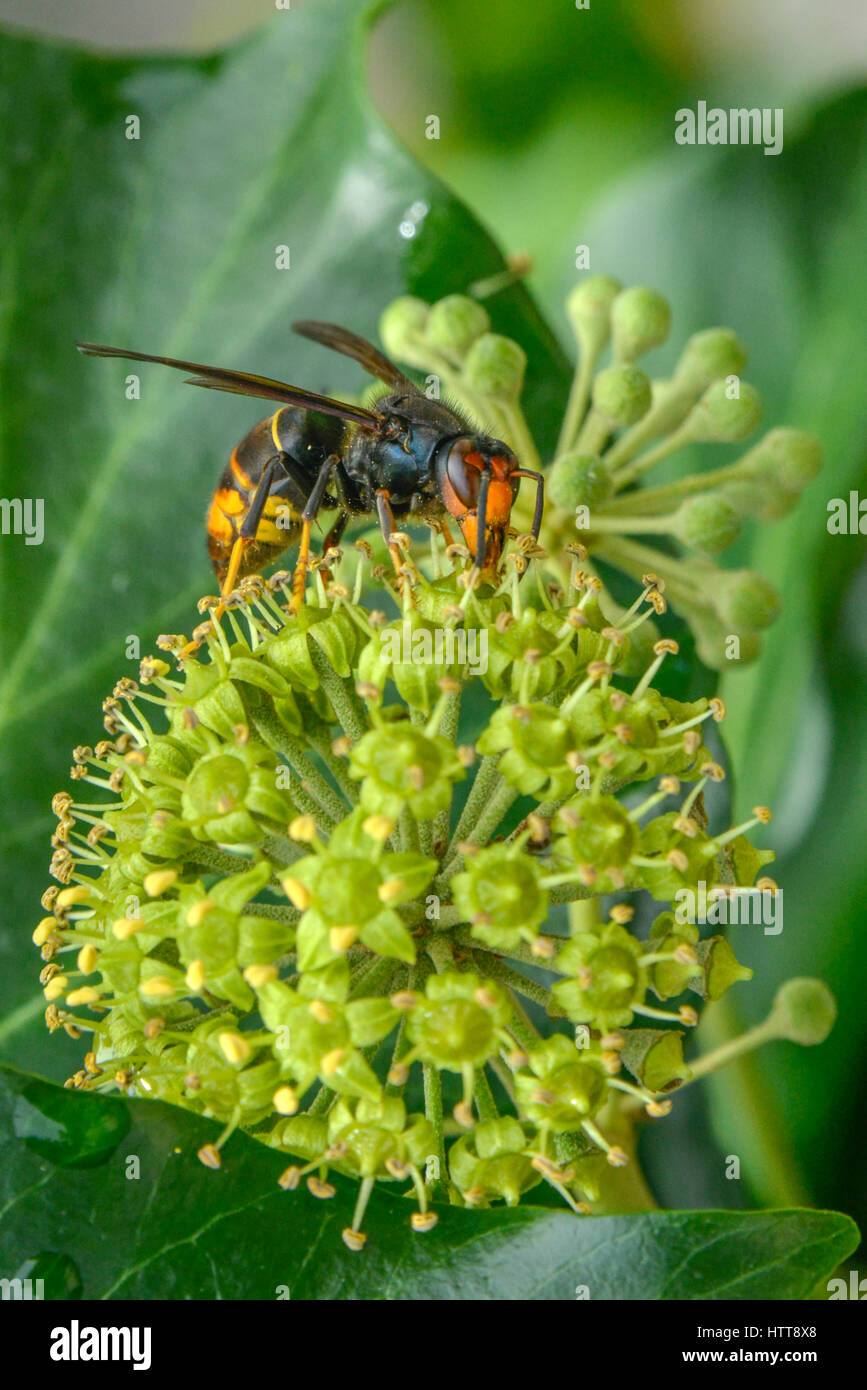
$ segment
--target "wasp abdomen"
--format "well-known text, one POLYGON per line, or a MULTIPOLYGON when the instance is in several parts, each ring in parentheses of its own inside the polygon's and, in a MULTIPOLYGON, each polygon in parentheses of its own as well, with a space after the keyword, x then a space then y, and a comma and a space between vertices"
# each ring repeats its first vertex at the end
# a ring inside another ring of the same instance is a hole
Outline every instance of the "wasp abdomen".
POLYGON ((210 505, 207 522, 209 555, 221 584, 228 569, 233 546, 249 510, 264 470, 274 455, 286 455, 290 461, 291 474, 281 467, 274 477, 255 534, 255 539, 245 546, 237 577, 262 570, 298 539, 301 523, 301 512, 324 458, 342 446, 344 424, 332 417, 285 407, 258 423, 236 447, 222 473, 210 505))

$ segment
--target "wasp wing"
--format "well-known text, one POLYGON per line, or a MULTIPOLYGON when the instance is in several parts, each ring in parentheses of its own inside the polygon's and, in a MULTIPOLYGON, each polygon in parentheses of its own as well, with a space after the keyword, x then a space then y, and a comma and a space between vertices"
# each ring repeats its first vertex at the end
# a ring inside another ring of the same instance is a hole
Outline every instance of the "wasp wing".
POLYGON ((366 429, 378 431, 382 429, 382 417, 366 409, 265 377, 229 369, 220 369, 189 361, 119 349, 94 343, 83 342, 76 345, 84 355, 121 358, 136 361, 157 363, 196 374, 188 380, 190 384, 283 403, 304 410, 316 411, 350 421, 366 429))
POLYGON ((362 337, 340 326, 322 321, 303 320, 292 323, 292 329, 298 334, 321 344, 354 359, 369 373, 394 389, 409 394, 418 394, 418 388, 403 372, 372 344, 362 337))

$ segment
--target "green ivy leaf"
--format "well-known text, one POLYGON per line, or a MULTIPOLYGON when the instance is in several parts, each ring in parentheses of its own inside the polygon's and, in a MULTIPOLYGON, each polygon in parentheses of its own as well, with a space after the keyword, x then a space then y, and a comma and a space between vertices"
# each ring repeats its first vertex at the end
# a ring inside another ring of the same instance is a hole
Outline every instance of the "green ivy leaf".
POLYGON ((216 1138, 217 1125, 161 1103, 110 1099, 70 1091, 5 1068, 0 1076, 0 1267, 12 1269, 51 1252, 54 1262, 45 1261, 46 1298, 64 1297, 73 1268, 81 1298, 273 1299, 288 1287, 292 1299, 509 1300, 573 1300, 583 1284, 592 1300, 804 1299, 855 1248, 858 1236, 852 1221, 837 1213, 793 1210, 762 1213, 682 1212, 579 1218, 569 1212, 530 1206, 494 1211, 470 1211, 443 1206, 433 1232, 416 1236, 409 1227, 412 1204, 398 1195, 376 1191, 366 1214, 367 1245, 362 1255, 347 1252, 339 1234, 352 1215, 354 1185, 338 1177, 338 1197, 323 1205, 301 1191, 287 1194, 276 1185, 286 1159, 247 1136, 236 1135, 225 1145, 221 1171, 206 1170, 195 1157, 199 1146, 216 1138), (79 1144, 91 1167, 76 1166, 79 1144), (43 1141, 50 1126, 54 1150, 43 1141))

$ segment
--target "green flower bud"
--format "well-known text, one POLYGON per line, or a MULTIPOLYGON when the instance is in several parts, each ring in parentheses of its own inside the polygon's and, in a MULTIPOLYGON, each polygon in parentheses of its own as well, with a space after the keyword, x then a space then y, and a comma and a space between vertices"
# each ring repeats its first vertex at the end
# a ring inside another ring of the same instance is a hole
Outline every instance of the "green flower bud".
POLYGON ((780 596, 774 586, 759 573, 747 570, 739 570, 721 576, 715 584, 715 595, 717 610, 724 623, 729 623, 734 630, 750 632, 763 629, 773 623, 779 615, 781 604, 780 596))
POLYGON ((452 971, 430 977, 426 983, 425 994, 407 1013, 406 1033, 415 1055, 446 1070, 461 1071, 467 1066, 480 1066, 494 1056, 503 1041, 502 1031, 512 1014, 506 993, 492 981, 483 982, 475 973, 458 974, 452 971))
POLYGON ((522 793, 558 797, 565 795, 574 787, 574 775, 566 762, 566 755, 572 746, 568 724, 553 706, 540 704, 527 706, 507 706, 495 711, 487 728, 477 742, 478 751, 484 754, 501 753, 498 768, 503 777, 522 793))
POLYGON ((528 1068, 517 1072, 514 1079, 518 1109, 527 1119, 558 1133, 580 1129, 584 1122, 592 1118, 603 1102, 606 1092, 604 1072, 596 1061, 588 1059, 563 1034, 556 1034, 528 1051, 528 1068))
POLYGON ((612 366, 598 373, 594 380, 592 396, 594 408, 612 428, 620 428, 634 424, 646 414, 651 404, 651 388, 649 379, 640 369, 630 364, 612 366))
POLYGON ((468 638, 461 628, 452 623, 445 627, 429 620, 413 609, 406 615, 387 625, 376 634, 360 654, 358 666, 361 681, 383 687, 389 675, 394 681, 399 693, 409 706, 429 714, 441 694, 439 682, 445 677, 463 678, 466 665, 474 651, 478 657, 478 637, 468 638))
POLYGON ((748 474, 771 479, 787 493, 798 494, 809 484, 821 469, 823 462, 823 454, 821 446, 815 437, 804 431, 787 428, 777 428, 770 431, 740 462, 740 467, 748 474))
POLYGON ((604 868, 625 868, 637 847, 639 831, 623 806, 612 796, 578 797, 559 813, 556 823, 564 832, 556 844, 557 861, 604 868))
POLYGON ((499 1119, 482 1121, 469 1133, 460 1137, 449 1151, 449 1171, 452 1180, 462 1193, 472 1193, 474 1205, 483 1197, 499 1197, 511 1206, 516 1205, 522 1195, 542 1181, 541 1174, 533 1168, 531 1158, 524 1152, 527 1142, 523 1129, 517 1120, 507 1117, 499 1119))
POLYGON ((610 644, 598 633, 606 624, 597 605, 587 604, 583 610, 588 626, 573 630, 575 636, 564 639, 564 613, 537 612, 532 608, 525 608, 519 620, 488 629, 488 669, 480 675, 485 686, 496 699, 511 693, 523 702, 543 699, 589 662, 603 657, 610 644))
POLYGON ((394 357, 410 360, 407 356, 407 348, 415 353, 417 349, 417 340, 424 332, 429 312, 429 306, 421 299, 411 296, 402 296, 392 302, 382 314, 379 324, 379 335, 387 353, 394 357))
POLYGON ((404 1102, 398 1096, 382 1096, 375 1099, 363 1097, 355 1100, 342 1098, 336 1102, 329 1115, 328 1128, 328 1144, 331 1149, 346 1149, 339 1162, 341 1168, 357 1176, 396 1181, 396 1174, 386 1166, 390 1160, 394 1163, 417 1162, 436 1149, 433 1127, 420 1115, 407 1116, 404 1102))
POLYGON ((463 357, 475 341, 490 330, 490 321, 488 313, 478 301, 463 295, 454 294, 436 302, 431 307, 424 324, 424 337, 431 345, 448 353, 463 357))
MULTIPOLYGON (((684 945, 693 947, 699 938, 698 926, 689 922, 677 922, 674 912, 668 911, 659 915, 651 926, 649 937, 653 944, 653 951, 662 954, 671 954, 684 945)), ((696 967, 694 963, 669 960, 653 963, 649 971, 652 988, 661 1000, 676 997, 689 988, 696 975, 696 967)))
POLYGON ((625 290, 614 300, 611 311, 613 350, 615 361, 621 362, 632 361, 665 341, 669 333, 671 317, 669 304, 662 295, 653 289, 637 286, 625 290))
POLYGON ((276 758, 262 745, 249 742, 241 747, 209 755, 199 760, 188 777, 182 796, 182 814, 197 838, 214 840, 223 843, 255 843, 262 839, 263 829, 257 818, 285 825, 294 816, 294 806, 288 792, 276 786, 276 758))
POLYGON ((722 997, 735 983, 752 979, 754 973, 751 969, 740 964, 727 940, 721 935, 699 943, 697 950, 701 972, 694 985, 705 998, 714 1001, 722 997))
POLYGON ((170 736, 155 736, 149 744, 147 762, 148 776, 156 780, 162 775, 174 778, 185 778, 195 762, 195 753, 193 749, 178 738, 170 736))
MULTIPOLYGON (((190 824, 203 827, 212 838, 221 838, 221 831, 225 834, 225 823, 233 811, 243 807, 250 785, 249 773, 244 760, 230 753, 221 753, 202 759, 188 779, 183 798, 183 813, 190 824)), ((257 838, 256 826, 250 821, 250 831, 245 838, 257 838)))
POLYGON ((462 379, 470 390, 509 401, 517 400, 521 393, 526 365, 526 355, 517 343, 500 335, 486 333, 477 339, 468 352, 463 369, 462 379))
POLYGON ((683 1033, 674 1029, 660 1030, 633 1028, 626 1033, 624 1045, 620 1053, 624 1065, 640 1083, 654 1093, 666 1092, 674 1089, 690 1078, 691 1073, 683 1058, 683 1033))
POLYGON ((739 382, 738 396, 729 396, 729 385, 724 381, 715 381, 707 389, 688 417, 684 427, 695 441, 722 442, 736 442, 746 438, 757 428, 761 415, 762 406, 760 394, 746 382, 739 382))
MULTIPOLYGON (((202 681, 203 693, 197 696, 195 690, 195 678, 190 682, 191 688, 190 693, 195 698, 185 702, 185 708, 192 708, 198 721, 223 738, 230 738, 235 727, 245 721, 246 713, 243 701, 236 685, 227 679, 215 679, 216 672, 201 667, 206 671, 207 681, 202 681)), ((175 715, 174 728, 178 730, 184 717, 184 711, 179 709, 175 715)))
POLYGON ((352 777, 362 779, 361 802, 366 811, 396 818, 407 805, 418 820, 429 819, 449 805, 452 785, 466 775, 455 749, 444 737, 427 735, 421 730, 401 722, 372 729, 352 748, 349 770, 352 777))
POLYGON ((757 633, 741 630, 732 635, 730 623, 724 624, 716 615, 697 608, 690 616, 696 635, 696 650, 701 660, 712 669, 727 670, 732 662, 745 665, 755 660, 761 649, 761 640, 757 633), (734 655, 729 639, 736 634, 738 641, 738 654, 734 655))
POLYGON ((579 933, 558 953, 555 968, 567 977, 553 985, 552 994, 573 1022, 586 1023, 603 1031, 630 1024, 634 1006, 643 1002, 647 987, 647 970, 638 963, 642 952, 641 944, 620 923, 608 922, 598 934, 579 933))
POLYGON ((742 515, 765 521, 771 521, 783 518, 795 509, 799 500, 797 494, 785 491, 779 484, 774 475, 756 473, 728 479, 720 489, 720 494, 742 515))
POLYGON ((729 852, 734 868, 737 884, 748 886, 754 885, 760 869, 773 862, 776 856, 774 851, 758 849, 752 845, 745 835, 738 835, 729 845, 729 852))
POLYGON ((525 854, 522 849, 503 845, 491 845, 479 851, 466 861, 466 869, 452 880, 453 901, 465 920, 471 923, 474 937, 498 949, 516 946, 522 939, 531 943, 548 914, 548 895, 541 886, 542 871, 538 862, 525 854))
POLYGON ((610 315, 612 306, 622 289, 620 282, 613 277, 605 275, 596 275, 582 281, 571 290, 566 302, 566 313, 580 344, 585 337, 600 349, 607 342, 610 334, 610 315))
POLYGON ((715 555, 723 552, 737 539, 741 529, 741 519, 736 509, 720 494, 708 493, 687 499, 678 510, 676 517, 676 533, 685 545, 709 555, 715 555))
POLYGON ((746 352, 736 335, 730 330, 722 328, 712 328, 694 334, 688 341, 676 369, 675 376, 678 380, 687 381, 696 388, 703 389, 718 379, 734 375, 739 375, 746 361, 746 352))
POLYGON ((598 456, 573 453, 563 455, 557 459, 549 471, 547 478, 547 494, 555 505, 571 513, 579 506, 597 507, 606 501, 613 493, 613 483, 609 468, 598 456))
POLYGON ((817 1045, 825 1040, 833 1028, 837 1015, 836 1000, 827 985, 819 979, 807 977, 789 979, 782 985, 776 994, 767 1025, 774 1035, 807 1046, 817 1045))
POLYGON ((310 1115, 297 1115, 288 1119, 273 1131, 269 1141, 275 1147, 279 1147, 309 1162, 319 1157, 328 1145, 328 1126, 326 1121, 310 1115))
POLYGON ((704 831, 695 823, 691 834, 684 834, 677 827, 678 813, 670 812, 656 817, 645 826, 640 835, 640 851, 642 859, 655 861, 653 865, 644 862, 635 868, 636 881, 648 890, 657 901, 675 901, 678 893, 687 889, 695 889, 699 882, 704 881, 709 889, 716 883, 718 874, 716 866, 716 845, 704 831))

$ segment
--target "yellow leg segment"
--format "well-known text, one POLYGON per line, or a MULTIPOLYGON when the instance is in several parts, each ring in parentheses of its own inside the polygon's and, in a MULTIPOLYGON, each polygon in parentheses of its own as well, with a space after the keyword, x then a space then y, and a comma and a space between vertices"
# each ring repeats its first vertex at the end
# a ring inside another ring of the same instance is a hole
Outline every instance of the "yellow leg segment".
POLYGON ((221 597, 225 598, 234 590, 237 579, 239 568, 245 542, 244 538, 239 536, 234 542, 228 566, 221 590, 221 597))
POLYGON ((306 579, 309 560, 311 523, 304 521, 302 525, 299 552, 293 577, 290 611, 293 615, 298 613, 304 601, 306 586, 306 579))

